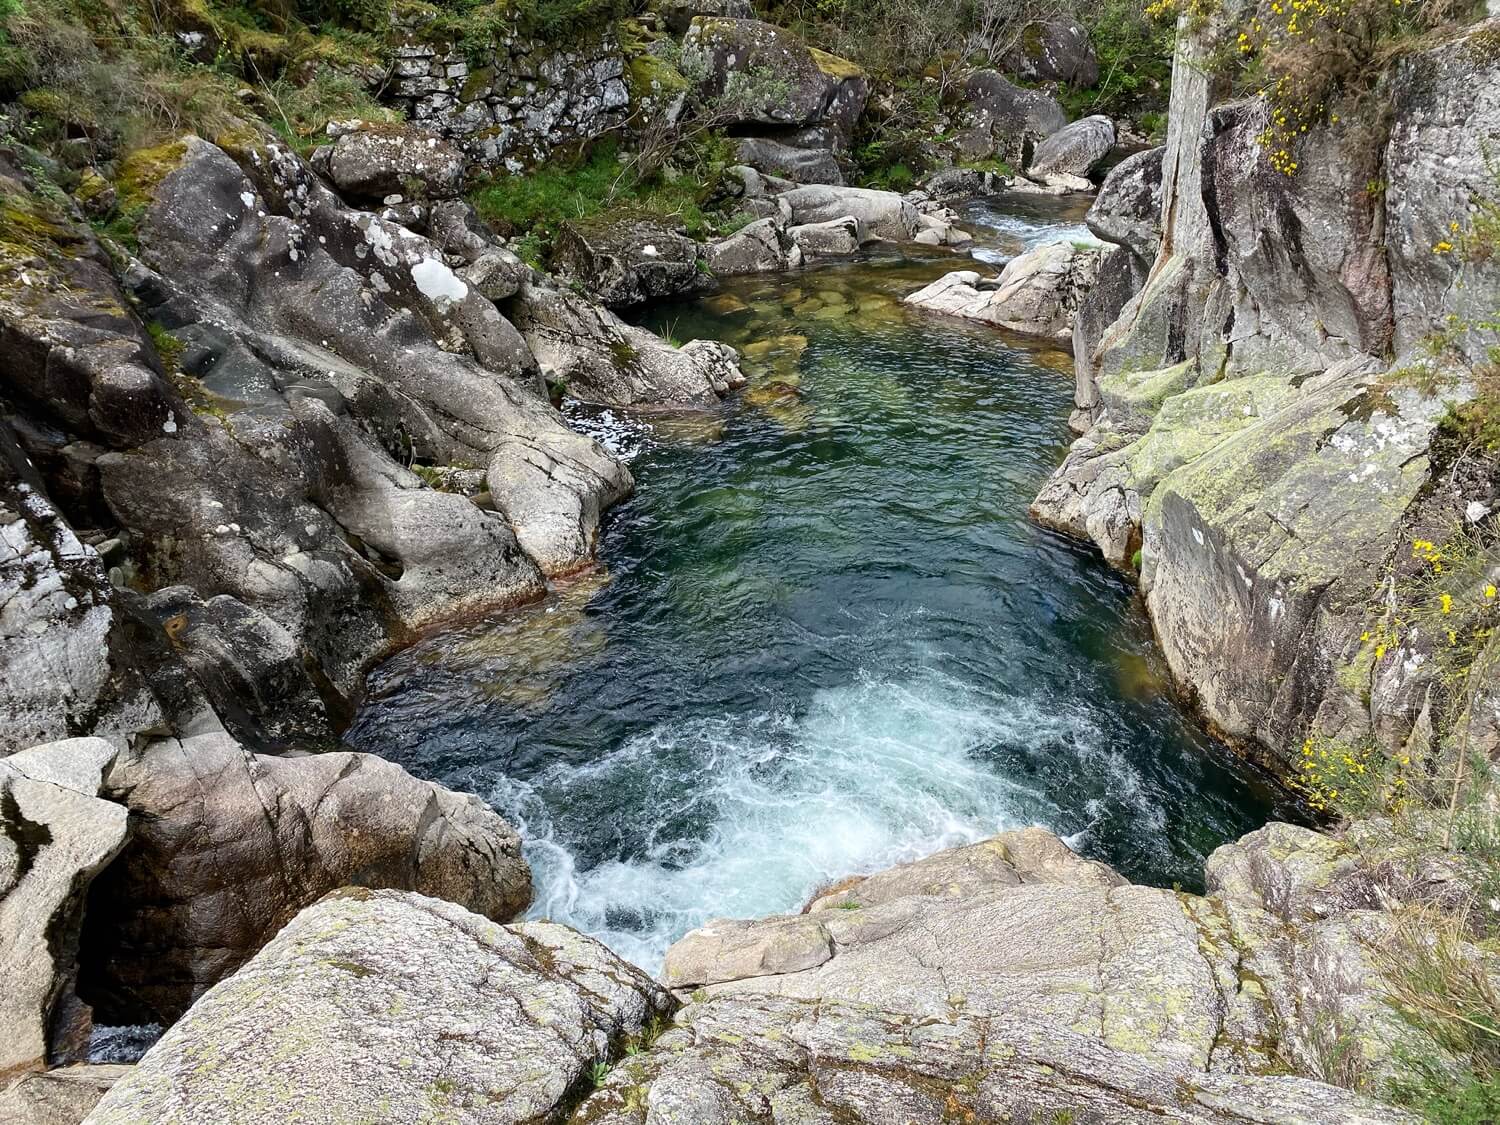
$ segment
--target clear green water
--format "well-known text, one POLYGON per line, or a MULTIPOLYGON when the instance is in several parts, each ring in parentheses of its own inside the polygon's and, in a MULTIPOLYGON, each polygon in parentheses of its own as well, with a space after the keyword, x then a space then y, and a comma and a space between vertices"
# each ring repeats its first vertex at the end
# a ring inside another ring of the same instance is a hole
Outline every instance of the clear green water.
MULTIPOLYGON (((1175 706, 1131 589, 1088 552, 1028 523, 1025 506, 1064 450, 1071 388, 1066 355, 1022 346, 994 330, 905 310, 895 299, 959 263, 946 259, 866 263, 732 285, 715 300, 652 311, 649 322, 680 339, 711 335, 745 348, 755 381, 714 419, 630 419, 580 412, 577 420, 631 457, 639 490, 609 518, 600 552, 602 569, 537 605, 435 634, 377 669, 349 740, 426 776, 481 794, 522 829, 538 884, 535 914, 572 923, 652 969, 671 940, 708 918, 795 910, 819 884, 1015 827, 1040 823, 1140 882, 1198 887, 1207 853, 1272 816, 1274 795, 1175 706)), ((1047 218, 1005 236, 1046 237, 1047 218)))

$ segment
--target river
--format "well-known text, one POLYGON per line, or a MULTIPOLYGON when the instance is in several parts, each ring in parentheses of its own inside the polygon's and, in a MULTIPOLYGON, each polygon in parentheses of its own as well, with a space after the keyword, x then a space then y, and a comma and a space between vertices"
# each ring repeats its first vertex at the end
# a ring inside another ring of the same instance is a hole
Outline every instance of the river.
MULTIPOLYGON (((537 886, 533 915, 572 924, 654 971, 670 941, 709 918, 796 910, 820 884, 1015 827, 1039 823, 1138 882, 1198 889, 1209 851, 1281 812, 1275 793, 1178 708, 1131 585, 1082 548, 1028 523, 1025 507, 1065 449, 1072 387, 1069 356, 989 329, 904 308, 898 298, 965 261, 939 253, 877 256, 814 271, 733 281, 712 299, 650 309, 643 321, 679 341, 710 336, 741 347, 753 382, 710 418, 634 417, 571 406, 572 418, 630 460, 638 491, 607 518, 597 572, 559 588, 543 603, 436 632, 375 670, 348 741, 435 780, 480 794, 522 830, 537 886)), ((968 211, 991 262, 1053 238, 1085 239, 1080 206, 1015 199, 977 204, 968 211)))

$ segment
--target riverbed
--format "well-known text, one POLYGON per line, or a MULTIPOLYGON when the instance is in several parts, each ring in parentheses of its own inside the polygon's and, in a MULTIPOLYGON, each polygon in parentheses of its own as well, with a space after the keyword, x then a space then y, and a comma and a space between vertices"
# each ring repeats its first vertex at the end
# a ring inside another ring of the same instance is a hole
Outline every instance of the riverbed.
MULTIPOLYGON (((1138 882, 1198 889, 1206 854, 1278 812, 1275 793, 1184 713, 1171 693, 1132 585, 1086 550, 1027 522, 1026 506, 1065 450, 1073 381, 1066 351, 902 306, 899 298, 969 259, 911 250, 793 274, 735 280, 709 299, 651 309, 642 320, 672 339, 719 338, 742 349, 751 384, 710 417, 635 416, 571 406, 572 419, 630 461, 638 491, 606 519, 596 572, 561 586, 543 603, 437 632, 376 670, 348 741, 435 780, 480 794, 521 830, 537 884, 533 915, 570 923, 653 971, 671 940, 710 918, 796 910, 820 884, 1020 826, 1041 824, 1138 882)), ((1080 205, 994 200, 968 212, 991 263, 1052 238, 1085 239, 1080 205)))

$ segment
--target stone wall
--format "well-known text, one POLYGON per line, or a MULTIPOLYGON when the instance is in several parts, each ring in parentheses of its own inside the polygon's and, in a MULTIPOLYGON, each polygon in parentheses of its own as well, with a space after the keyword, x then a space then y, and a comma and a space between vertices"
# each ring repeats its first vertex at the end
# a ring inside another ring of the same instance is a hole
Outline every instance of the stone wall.
POLYGON ((456 46, 434 45, 414 38, 396 49, 393 78, 384 96, 412 119, 455 140, 473 161, 514 171, 543 161, 557 148, 592 139, 626 122, 630 100, 624 54, 610 35, 604 34, 573 48, 558 48, 512 36, 500 43, 484 59, 472 59, 456 46))

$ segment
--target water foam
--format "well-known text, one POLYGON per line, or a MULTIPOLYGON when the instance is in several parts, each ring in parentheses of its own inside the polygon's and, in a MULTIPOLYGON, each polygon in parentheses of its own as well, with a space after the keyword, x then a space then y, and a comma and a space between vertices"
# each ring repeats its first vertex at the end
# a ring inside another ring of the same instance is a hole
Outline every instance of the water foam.
POLYGON ((978 752, 997 744, 1038 744, 1077 727, 1076 717, 1048 716, 1042 706, 1023 700, 1006 707, 938 674, 901 682, 864 675, 853 684, 818 691, 804 714, 776 712, 671 721, 583 766, 554 765, 529 782, 500 781, 490 797, 521 829, 537 884, 532 916, 566 922, 601 939, 629 959, 655 972, 669 943, 714 916, 753 916, 796 909, 819 886, 852 873, 872 871, 1033 821, 1047 799, 990 768, 978 752), (640 814, 645 830, 630 855, 582 869, 562 827, 576 819, 579 799, 615 803, 606 816, 630 816, 620 798, 640 814), (566 817, 553 811, 572 804, 566 817))

